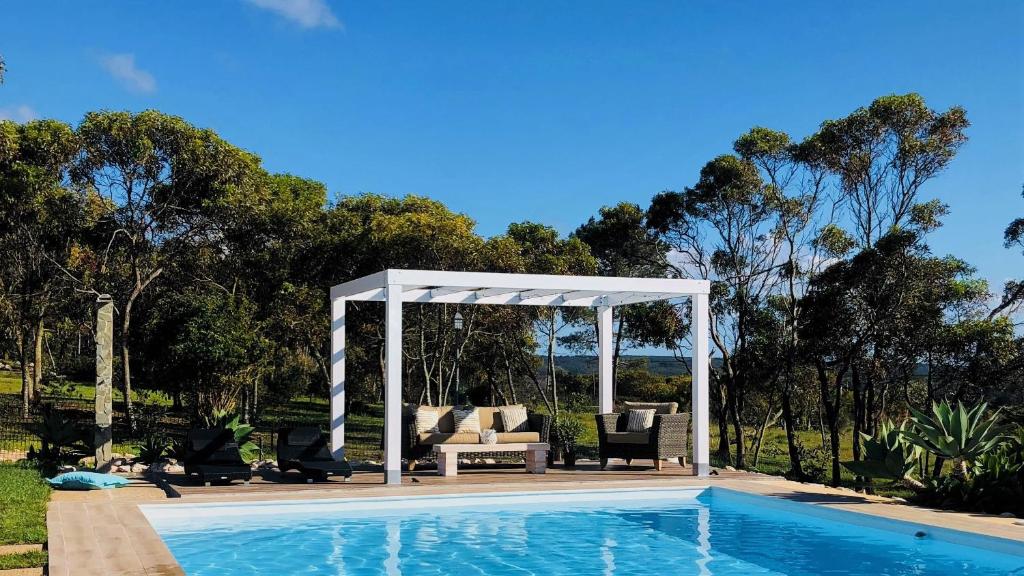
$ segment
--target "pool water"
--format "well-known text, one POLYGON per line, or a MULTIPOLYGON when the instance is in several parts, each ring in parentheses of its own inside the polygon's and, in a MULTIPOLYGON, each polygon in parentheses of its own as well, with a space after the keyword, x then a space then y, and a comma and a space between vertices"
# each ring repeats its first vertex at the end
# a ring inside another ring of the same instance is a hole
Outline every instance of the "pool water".
POLYGON ((455 497, 428 497, 234 505, 143 506, 143 511, 189 576, 282 575, 522 575, 793 575, 1024 575, 1024 543, 928 527, 715 488, 711 489, 638 490, 455 497))

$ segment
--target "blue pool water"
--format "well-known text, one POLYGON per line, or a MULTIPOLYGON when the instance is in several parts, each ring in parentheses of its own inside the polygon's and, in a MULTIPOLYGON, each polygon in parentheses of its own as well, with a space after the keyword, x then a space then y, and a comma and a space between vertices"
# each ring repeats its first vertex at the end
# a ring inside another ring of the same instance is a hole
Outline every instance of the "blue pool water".
POLYGON ((405 575, 539 575, 791 575, 1024 575, 1024 543, 899 522, 718 489, 620 491, 387 499, 234 505, 143 506, 144 512, 188 575, 405 575))

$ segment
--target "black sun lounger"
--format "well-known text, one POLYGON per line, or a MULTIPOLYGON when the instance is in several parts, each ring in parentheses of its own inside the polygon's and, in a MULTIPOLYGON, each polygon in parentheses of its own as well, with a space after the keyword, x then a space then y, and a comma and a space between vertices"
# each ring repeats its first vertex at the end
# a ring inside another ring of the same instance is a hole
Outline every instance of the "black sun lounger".
POLYGON ((229 483, 234 480, 243 480, 247 485, 252 477, 251 466, 243 460, 231 430, 223 429, 193 429, 188 433, 184 468, 187 476, 207 485, 214 483, 229 483))
POLYGON ((347 461, 334 459, 328 446, 328 437, 316 427, 281 428, 277 436, 277 460, 279 470, 283 473, 289 470, 297 470, 309 481, 326 479, 330 476, 343 476, 347 482, 351 479, 352 469, 347 461))

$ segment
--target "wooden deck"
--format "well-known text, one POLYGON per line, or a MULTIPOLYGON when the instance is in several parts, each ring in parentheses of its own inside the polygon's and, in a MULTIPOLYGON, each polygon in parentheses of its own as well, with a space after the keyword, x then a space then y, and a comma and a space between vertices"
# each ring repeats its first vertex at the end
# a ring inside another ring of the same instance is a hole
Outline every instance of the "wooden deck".
MULTIPOLYGON (((412 472, 403 472, 402 487, 471 485, 510 485, 531 484, 540 487, 546 484, 570 482, 597 485, 611 481, 644 480, 689 480, 702 483, 692 475, 691 469, 674 462, 665 462, 661 471, 655 471, 652 464, 646 461, 634 462, 630 468, 622 464, 611 464, 602 472, 597 462, 583 461, 571 470, 558 465, 547 468, 546 474, 528 474, 523 464, 474 465, 462 463, 457 477, 441 477, 432 464, 422 465, 412 472)), ((183 475, 166 476, 168 496, 181 498, 257 495, 300 495, 305 492, 316 493, 327 491, 354 492, 385 487, 383 472, 378 470, 357 470, 348 483, 338 479, 310 484, 303 482, 297 473, 282 474, 276 471, 256 472, 248 487, 237 481, 229 485, 200 486, 183 475)), ((719 471, 717 478, 740 477, 748 480, 759 478, 754 473, 719 471)))

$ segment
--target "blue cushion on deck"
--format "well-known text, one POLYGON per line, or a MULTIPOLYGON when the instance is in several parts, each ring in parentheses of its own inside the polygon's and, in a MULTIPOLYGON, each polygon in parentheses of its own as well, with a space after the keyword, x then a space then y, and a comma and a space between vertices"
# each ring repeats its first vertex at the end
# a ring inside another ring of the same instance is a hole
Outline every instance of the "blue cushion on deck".
POLYGON ((87 490, 117 488, 128 484, 130 482, 123 477, 111 474, 83 471, 75 471, 61 474, 47 481, 52 487, 70 490, 87 490))

